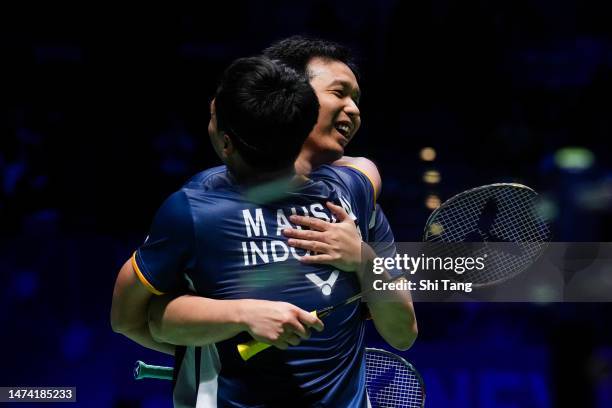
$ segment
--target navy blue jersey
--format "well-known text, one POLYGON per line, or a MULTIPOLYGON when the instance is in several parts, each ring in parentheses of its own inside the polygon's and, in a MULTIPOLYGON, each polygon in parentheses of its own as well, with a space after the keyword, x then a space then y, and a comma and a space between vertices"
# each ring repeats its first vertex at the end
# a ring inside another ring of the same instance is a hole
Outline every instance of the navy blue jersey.
MULTIPOLYGON (((356 275, 336 270, 326 265, 305 265, 297 259, 306 253, 288 246, 281 232, 283 228, 295 227, 288 220, 291 214, 306 215, 334 222, 334 218, 325 205, 327 200, 342 205, 355 220, 363 237, 367 239, 370 217, 374 209, 374 193, 372 185, 363 173, 348 167, 323 166, 311 174, 311 179, 279 197, 261 193, 267 189, 258 186, 257 194, 233 183, 230 176, 221 166, 197 175, 180 190, 169 197, 155 216, 148 239, 135 253, 134 260, 138 275, 146 286, 155 293, 182 291, 187 286, 199 295, 216 299, 259 299, 287 301, 306 310, 313 310, 336 304, 361 291, 356 275)), ((326 329, 298 345, 282 351, 273 348, 259 354, 247 362, 241 361, 235 346, 251 338, 245 333, 217 344, 220 367, 215 387, 217 406, 253 407, 258 406, 301 406, 358 407, 367 406, 363 354, 364 325, 361 316, 361 304, 357 303, 339 309, 325 320, 326 329)))
POLYGON ((380 205, 376 204, 375 209, 370 220, 368 239, 378 256, 385 257, 394 258, 396 254, 396 249, 393 232, 392 231, 389 223, 380 205))
MULTIPOLYGON (((377 254, 383 257, 395 257, 396 250, 393 232, 387 219, 380 205, 376 204, 375 209, 371 216, 369 223, 368 232, 362 238, 366 241, 374 244, 373 247, 377 254)), ((207 190, 220 186, 226 185, 231 183, 231 178, 227 171, 227 167, 223 165, 204 170, 192 177, 185 185, 194 188, 198 186, 207 190)))

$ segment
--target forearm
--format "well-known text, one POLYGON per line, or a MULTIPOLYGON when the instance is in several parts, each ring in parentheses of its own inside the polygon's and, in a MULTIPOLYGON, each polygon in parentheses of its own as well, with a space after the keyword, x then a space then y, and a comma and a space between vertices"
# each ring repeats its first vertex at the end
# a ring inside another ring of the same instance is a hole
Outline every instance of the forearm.
MULTIPOLYGON (((410 348, 416 339, 418 332, 416 318, 412 301, 409 291, 394 291, 386 291, 383 296, 379 293, 367 297, 367 303, 372 319, 377 330, 382 337, 393 347, 402 350, 410 348)), ((371 268, 366 268, 357 274, 364 291, 371 288, 371 280, 366 278, 371 272, 371 268)), ((369 265, 369 260, 373 259, 376 255, 374 251, 367 245, 363 245, 363 258, 369 265)), ((389 274, 385 271, 382 276, 385 281, 391 280, 389 274)))
POLYGON ((145 325, 139 328, 135 328, 125 332, 121 333, 133 341, 147 348, 167 354, 174 355, 175 351, 175 346, 171 344, 165 343, 161 343, 155 340, 152 336, 150 332, 149 327, 145 325))
POLYGON ((228 339, 245 330, 246 326, 242 322, 242 300, 218 300, 190 295, 184 295, 173 299, 165 296, 153 299, 149 307, 149 328, 155 341, 177 345, 200 346, 211 344, 228 339))
POLYGON ((411 347, 416 339, 418 332, 416 319, 413 306, 411 302, 407 302, 403 299, 387 299, 379 301, 374 300, 367 303, 375 326, 380 335, 393 347, 400 350, 405 350, 411 347))

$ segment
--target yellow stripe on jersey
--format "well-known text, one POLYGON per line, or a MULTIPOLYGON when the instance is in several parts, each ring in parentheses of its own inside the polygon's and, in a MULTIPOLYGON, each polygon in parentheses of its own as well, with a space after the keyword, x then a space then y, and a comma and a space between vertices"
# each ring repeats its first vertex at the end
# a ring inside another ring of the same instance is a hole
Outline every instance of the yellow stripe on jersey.
POLYGON ((376 203, 377 196, 376 195, 376 190, 375 185, 373 181, 369 175, 364 170, 357 166, 353 164, 346 164, 342 163, 344 164, 339 164, 339 166, 348 167, 352 168, 358 171, 364 175, 369 180, 371 184, 373 189, 374 199, 374 203, 376 203))
POLYGON ((164 293, 159 291, 146 279, 144 275, 141 271, 136 261, 136 253, 135 251, 131 259, 132 265, 135 272, 139 279, 146 288, 154 294, 157 295, 163 295, 164 293))

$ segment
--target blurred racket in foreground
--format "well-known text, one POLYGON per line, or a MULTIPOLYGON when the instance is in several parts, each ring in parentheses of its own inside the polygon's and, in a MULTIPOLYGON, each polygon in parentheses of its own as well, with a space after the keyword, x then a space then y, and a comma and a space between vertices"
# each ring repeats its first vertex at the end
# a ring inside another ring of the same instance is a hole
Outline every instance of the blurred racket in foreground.
MULTIPOLYGON (((366 348, 365 358, 366 362, 366 385, 368 396, 373 408, 420 408, 424 406, 425 400, 425 387, 421 376, 415 368, 403 358, 385 350, 370 348, 366 348)), ((149 378, 172 380, 172 367, 168 367, 149 365, 137 360, 134 372, 134 378, 139 380, 149 378)))

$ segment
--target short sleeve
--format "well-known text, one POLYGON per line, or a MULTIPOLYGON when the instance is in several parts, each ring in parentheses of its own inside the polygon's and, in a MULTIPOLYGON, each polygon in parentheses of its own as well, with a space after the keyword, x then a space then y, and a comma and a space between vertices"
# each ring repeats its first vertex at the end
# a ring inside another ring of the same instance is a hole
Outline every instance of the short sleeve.
POLYGON ((363 238, 369 241, 368 232, 368 223, 371 215, 374 210, 375 202, 374 188, 372 183, 364 172, 352 166, 324 166, 331 170, 334 178, 339 179, 343 188, 344 193, 347 194, 344 198, 348 198, 352 203, 348 206, 343 203, 343 198, 340 199, 342 205, 349 214, 353 211, 357 221, 363 238))
POLYGON ((359 195, 359 193, 366 194, 360 198, 366 202, 371 203, 372 207, 376 202, 376 192, 372 181, 365 171, 354 165, 342 165, 335 167, 341 170, 342 178, 347 184, 351 193, 359 195), (345 175, 351 175, 348 177, 345 175))
POLYGON ((133 257, 132 263, 137 274, 142 283, 152 292, 156 294, 163 294, 184 288, 185 282, 184 273, 193 268, 195 261, 195 237, 191 210, 187 196, 183 191, 178 191, 170 196, 162 205, 156 214, 152 223, 149 234, 143 245, 138 248, 133 257))
POLYGON ((395 257, 396 251, 394 236, 388 221, 381 207, 377 203, 371 220, 369 237, 375 251, 379 256, 388 257, 395 257))
MULTIPOLYGON (((395 258, 397 251, 394 236, 389 223, 381 207, 377 204, 373 213, 372 216, 369 235, 370 239, 370 244, 377 256, 387 258, 395 258)), ((401 270, 395 269, 387 270, 392 278, 393 278, 402 274, 401 270)))
POLYGON ((370 210, 366 213, 369 214, 373 211, 376 199, 374 187, 372 182, 365 172, 354 166, 334 166, 334 168, 338 170, 338 173, 350 192, 362 209, 370 208, 370 210))

